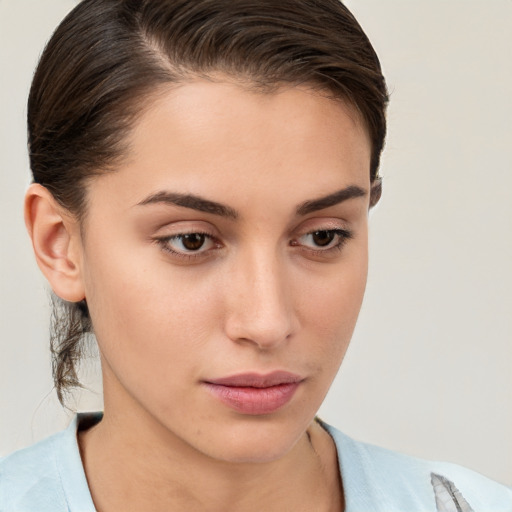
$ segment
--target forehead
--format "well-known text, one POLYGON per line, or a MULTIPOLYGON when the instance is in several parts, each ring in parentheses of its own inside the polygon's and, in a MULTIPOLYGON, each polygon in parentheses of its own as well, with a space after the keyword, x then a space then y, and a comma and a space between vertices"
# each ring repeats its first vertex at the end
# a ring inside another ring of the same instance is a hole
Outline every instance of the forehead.
POLYGON ((313 88, 284 86, 267 93, 255 91, 236 83, 197 80, 159 93, 135 123, 128 141, 129 150, 126 161, 117 172, 108 174, 100 179, 114 182, 116 197, 123 193, 121 187, 130 188, 130 204, 142 199, 142 195, 164 188, 200 194, 208 197, 232 192, 235 199, 248 198, 248 193, 266 192, 293 188, 298 196, 312 197, 349 185, 359 185, 367 188, 369 184, 370 152, 369 137, 357 112, 345 102, 331 99, 313 88))
MULTIPOLYGON (((369 146, 370 141, 361 116, 355 107, 339 98, 335 98, 327 91, 311 85, 284 85, 270 89, 255 88, 249 83, 226 78, 224 82, 215 76, 214 81, 197 79, 168 89, 163 87, 135 124, 131 139, 134 144, 142 142, 143 132, 155 131, 163 127, 172 128, 173 134, 186 137, 190 135, 221 143, 221 138, 230 138, 230 143, 247 144, 252 134, 263 126, 267 134, 267 140, 287 140, 303 141, 323 135, 327 143, 331 137, 325 138, 326 132, 333 132, 334 137, 343 131, 344 138, 364 136, 369 146)), ((253 143, 266 142, 260 138, 253 143)))

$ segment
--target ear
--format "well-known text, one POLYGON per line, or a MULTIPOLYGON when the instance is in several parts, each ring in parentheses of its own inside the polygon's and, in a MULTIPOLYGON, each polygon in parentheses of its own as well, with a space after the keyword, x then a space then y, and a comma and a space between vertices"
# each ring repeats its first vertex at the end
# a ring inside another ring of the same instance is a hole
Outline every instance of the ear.
POLYGON ((382 178, 381 178, 377 176, 371 185, 370 194, 370 200, 369 207, 371 208, 375 206, 379 201, 381 197, 382 193, 382 178))
POLYGON ((32 184, 27 191, 25 198, 25 221, 32 243, 37 263, 55 293, 61 298, 70 302, 78 302, 85 298, 81 267, 81 239, 78 221, 64 208, 58 204, 50 192, 44 187, 38 184, 32 184))

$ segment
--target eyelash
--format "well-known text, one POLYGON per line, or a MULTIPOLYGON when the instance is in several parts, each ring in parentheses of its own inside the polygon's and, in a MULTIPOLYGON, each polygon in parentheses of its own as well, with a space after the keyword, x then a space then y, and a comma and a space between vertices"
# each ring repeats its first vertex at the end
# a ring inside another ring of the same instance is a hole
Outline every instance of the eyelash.
POLYGON ((181 258, 187 260, 193 260, 205 256, 206 251, 196 252, 193 251, 189 253, 176 251, 169 244, 170 241, 183 239, 185 236, 196 235, 203 236, 208 239, 219 247, 221 245, 219 241, 213 236, 209 233, 200 231, 192 231, 190 232, 179 233, 175 235, 158 238, 155 239, 155 242, 160 246, 162 250, 176 257, 181 258))
MULTIPOLYGON (((301 247, 310 254, 317 256, 328 256, 335 252, 341 251, 345 244, 354 237, 350 231, 343 229, 318 229, 304 234, 290 242, 290 246, 295 247, 301 247), (325 233, 330 236, 333 235, 339 237, 336 244, 325 249, 315 249, 303 246, 296 241, 303 237, 317 234, 319 233, 325 233)), ((186 236, 194 235, 203 236, 211 241, 215 245, 218 250, 221 246, 221 242, 217 240, 214 236, 209 233, 200 231, 193 231, 176 234, 171 236, 161 237, 154 240, 160 247, 164 251, 174 256, 188 261, 197 259, 206 256, 209 250, 201 251, 193 251, 189 253, 174 250, 168 243, 173 240, 182 240, 186 236)))
MULTIPOLYGON (((325 249, 314 249, 306 247, 305 249, 311 254, 318 256, 326 256, 330 255, 334 252, 338 252, 342 250, 345 245, 353 236, 351 232, 347 230, 343 229, 317 229, 317 230, 303 234, 299 239, 305 236, 316 235, 314 234, 325 233, 329 235, 329 236, 333 235, 338 237, 338 241, 333 245, 325 249)), ((295 246, 300 246, 300 244, 296 243, 295 244, 295 240, 290 243, 290 245, 295 246)))

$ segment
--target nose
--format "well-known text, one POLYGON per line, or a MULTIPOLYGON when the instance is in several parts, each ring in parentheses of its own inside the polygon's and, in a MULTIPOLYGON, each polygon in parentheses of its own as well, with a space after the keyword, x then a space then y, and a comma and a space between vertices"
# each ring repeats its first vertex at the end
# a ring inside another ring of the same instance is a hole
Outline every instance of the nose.
POLYGON ((261 251, 254 251, 239 260, 229 273, 230 284, 226 288, 228 292, 225 330, 228 337, 238 343, 249 343, 262 350, 274 349, 288 340, 296 330, 297 324, 297 319, 293 308, 292 291, 288 277, 286 262, 279 258, 278 254, 261 251))

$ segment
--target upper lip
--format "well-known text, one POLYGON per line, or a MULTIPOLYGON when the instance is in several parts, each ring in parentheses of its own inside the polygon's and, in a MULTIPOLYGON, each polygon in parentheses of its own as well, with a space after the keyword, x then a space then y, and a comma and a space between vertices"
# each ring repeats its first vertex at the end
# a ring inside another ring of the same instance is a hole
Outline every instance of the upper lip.
POLYGON ((263 388, 292 383, 298 383, 304 380, 301 376, 285 371, 275 371, 267 374, 261 374, 254 372, 238 374, 206 381, 208 383, 218 385, 234 387, 248 387, 263 388))

